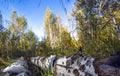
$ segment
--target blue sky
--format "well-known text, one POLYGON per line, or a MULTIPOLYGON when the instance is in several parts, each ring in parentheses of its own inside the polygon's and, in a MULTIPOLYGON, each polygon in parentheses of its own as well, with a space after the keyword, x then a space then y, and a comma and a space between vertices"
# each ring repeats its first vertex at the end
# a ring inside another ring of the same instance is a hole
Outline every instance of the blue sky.
MULTIPOLYGON (((6 1, 5 3, 4 0, 0 0, 0 9, 3 15, 3 19, 4 23, 5 23, 5 20, 10 20, 10 15, 11 17, 12 10, 16 10, 19 16, 20 15, 24 15, 27 20, 28 24, 28 29, 32 29, 33 31, 39 38, 41 40, 42 37, 44 37, 44 24, 45 18, 46 8, 50 8, 51 9, 53 13, 60 15, 62 19, 62 23, 66 25, 68 25, 67 17, 64 10, 61 6, 59 1, 61 0, 12 0, 9 2, 7 2, 7 0, 6 1)), ((73 7, 73 5, 75 1, 76 0, 69 0, 69 3, 68 0, 63 0, 64 3, 66 8, 67 8, 68 13, 70 14, 71 11, 73 7)), ((7 26, 9 25, 5 24, 5 27, 9 27, 7 26)))

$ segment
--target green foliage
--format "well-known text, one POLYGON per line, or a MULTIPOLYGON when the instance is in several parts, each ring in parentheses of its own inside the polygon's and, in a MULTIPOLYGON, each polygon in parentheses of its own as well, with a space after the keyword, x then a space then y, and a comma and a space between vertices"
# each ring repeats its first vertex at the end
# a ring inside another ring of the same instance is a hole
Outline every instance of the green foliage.
POLYGON ((27 22, 24 16, 18 16, 16 11, 13 11, 11 18, 11 22, 8 28, 9 28, 8 30, 1 32, 0 33, 0 57, 8 58, 11 57, 9 58, 14 58, 22 56, 31 56, 35 55, 35 51, 37 46, 36 47, 38 40, 38 39, 36 35, 30 30, 27 30, 27 22))
POLYGON ((114 13, 118 10, 117 8, 119 7, 114 8, 115 4, 116 6, 117 4, 116 2, 111 3, 110 1, 102 1, 104 2, 98 0, 94 1, 90 0, 77 0, 75 6, 73 9, 72 15, 75 17, 78 22, 79 23, 75 26, 78 27, 77 31, 79 40, 78 40, 82 45, 83 48, 84 46, 84 52, 88 55, 97 57, 101 57, 101 58, 109 56, 117 51, 119 51, 120 47, 119 46, 120 42, 117 34, 119 30, 115 27, 119 27, 119 23, 118 19, 120 19, 120 16, 119 18, 118 13, 114 13), (100 3, 99 6, 95 4, 100 3), (116 18, 115 19, 115 20, 112 19, 116 18), (115 23, 116 20, 116 25, 115 23), (97 9, 94 9, 95 8, 97 9), (110 8, 112 9, 109 9, 110 8), (104 12, 106 13, 103 13, 104 12))

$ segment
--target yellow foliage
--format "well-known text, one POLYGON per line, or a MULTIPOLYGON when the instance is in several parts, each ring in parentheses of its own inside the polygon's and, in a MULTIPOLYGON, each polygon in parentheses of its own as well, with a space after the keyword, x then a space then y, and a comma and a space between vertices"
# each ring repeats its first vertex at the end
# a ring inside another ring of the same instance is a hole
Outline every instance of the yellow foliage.
POLYGON ((82 17, 84 17, 84 13, 82 9, 78 11, 78 15, 82 17))

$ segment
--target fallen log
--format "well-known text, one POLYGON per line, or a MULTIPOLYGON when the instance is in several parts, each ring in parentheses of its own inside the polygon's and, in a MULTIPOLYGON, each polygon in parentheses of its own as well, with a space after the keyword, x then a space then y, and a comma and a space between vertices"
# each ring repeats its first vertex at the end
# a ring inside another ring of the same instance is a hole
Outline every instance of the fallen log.
POLYGON ((31 73, 29 69, 28 68, 27 61, 22 57, 20 58, 14 62, 9 66, 5 68, 2 72, 0 76, 31 76, 31 73))
POLYGON ((45 57, 31 57, 31 62, 37 66, 47 71, 48 71, 52 72, 54 76, 97 76, 97 73, 95 73, 95 69, 94 68, 93 63, 95 59, 95 58, 85 56, 80 50, 79 52, 73 55, 68 57, 64 57, 58 58, 54 55, 55 56, 51 55, 50 57, 43 58, 45 57))
POLYGON ((91 57, 89 57, 84 54, 80 51, 79 52, 75 54, 68 57, 64 57, 58 58, 55 56, 51 56, 46 58, 42 57, 33 57, 31 58, 31 62, 37 66, 45 70, 50 71, 56 76, 120 76, 120 54, 117 54, 104 59, 99 59, 91 57))
MULTIPOLYGON (((0 76, 42 76, 41 73, 33 74, 35 73, 33 68, 36 67, 37 67, 45 71, 49 71, 55 76, 120 76, 120 54, 116 54, 107 58, 102 59, 92 58, 94 57, 89 57, 84 54, 80 51, 79 52, 68 57, 58 57, 54 55, 52 55, 49 57, 43 57, 37 56, 39 57, 33 57, 26 59, 22 58, 13 63, 2 71, 0 76)), ((39 70, 38 72, 40 72, 39 70)))
POLYGON ((120 54, 118 54, 120 53, 116 54, 107 58, 101 59, 97 59, 95 60, 93 65, 94 65, 96 72, 98 75, 99 76, 120 76, 120 54))

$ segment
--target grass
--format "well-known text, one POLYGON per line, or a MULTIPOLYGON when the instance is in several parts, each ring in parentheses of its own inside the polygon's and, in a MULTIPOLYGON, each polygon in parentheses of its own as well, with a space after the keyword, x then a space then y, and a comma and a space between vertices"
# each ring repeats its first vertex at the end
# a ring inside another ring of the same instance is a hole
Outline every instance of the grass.
POLYGON ((53 76, 51 72, 47 71, 49 72, 45 72, 45 70, 42 74, 42 76, 53 76))
POLYGON ((0 70, 6 67, 11 64, 14 60, 12 59, 8 59, 0 58, 0 70))

